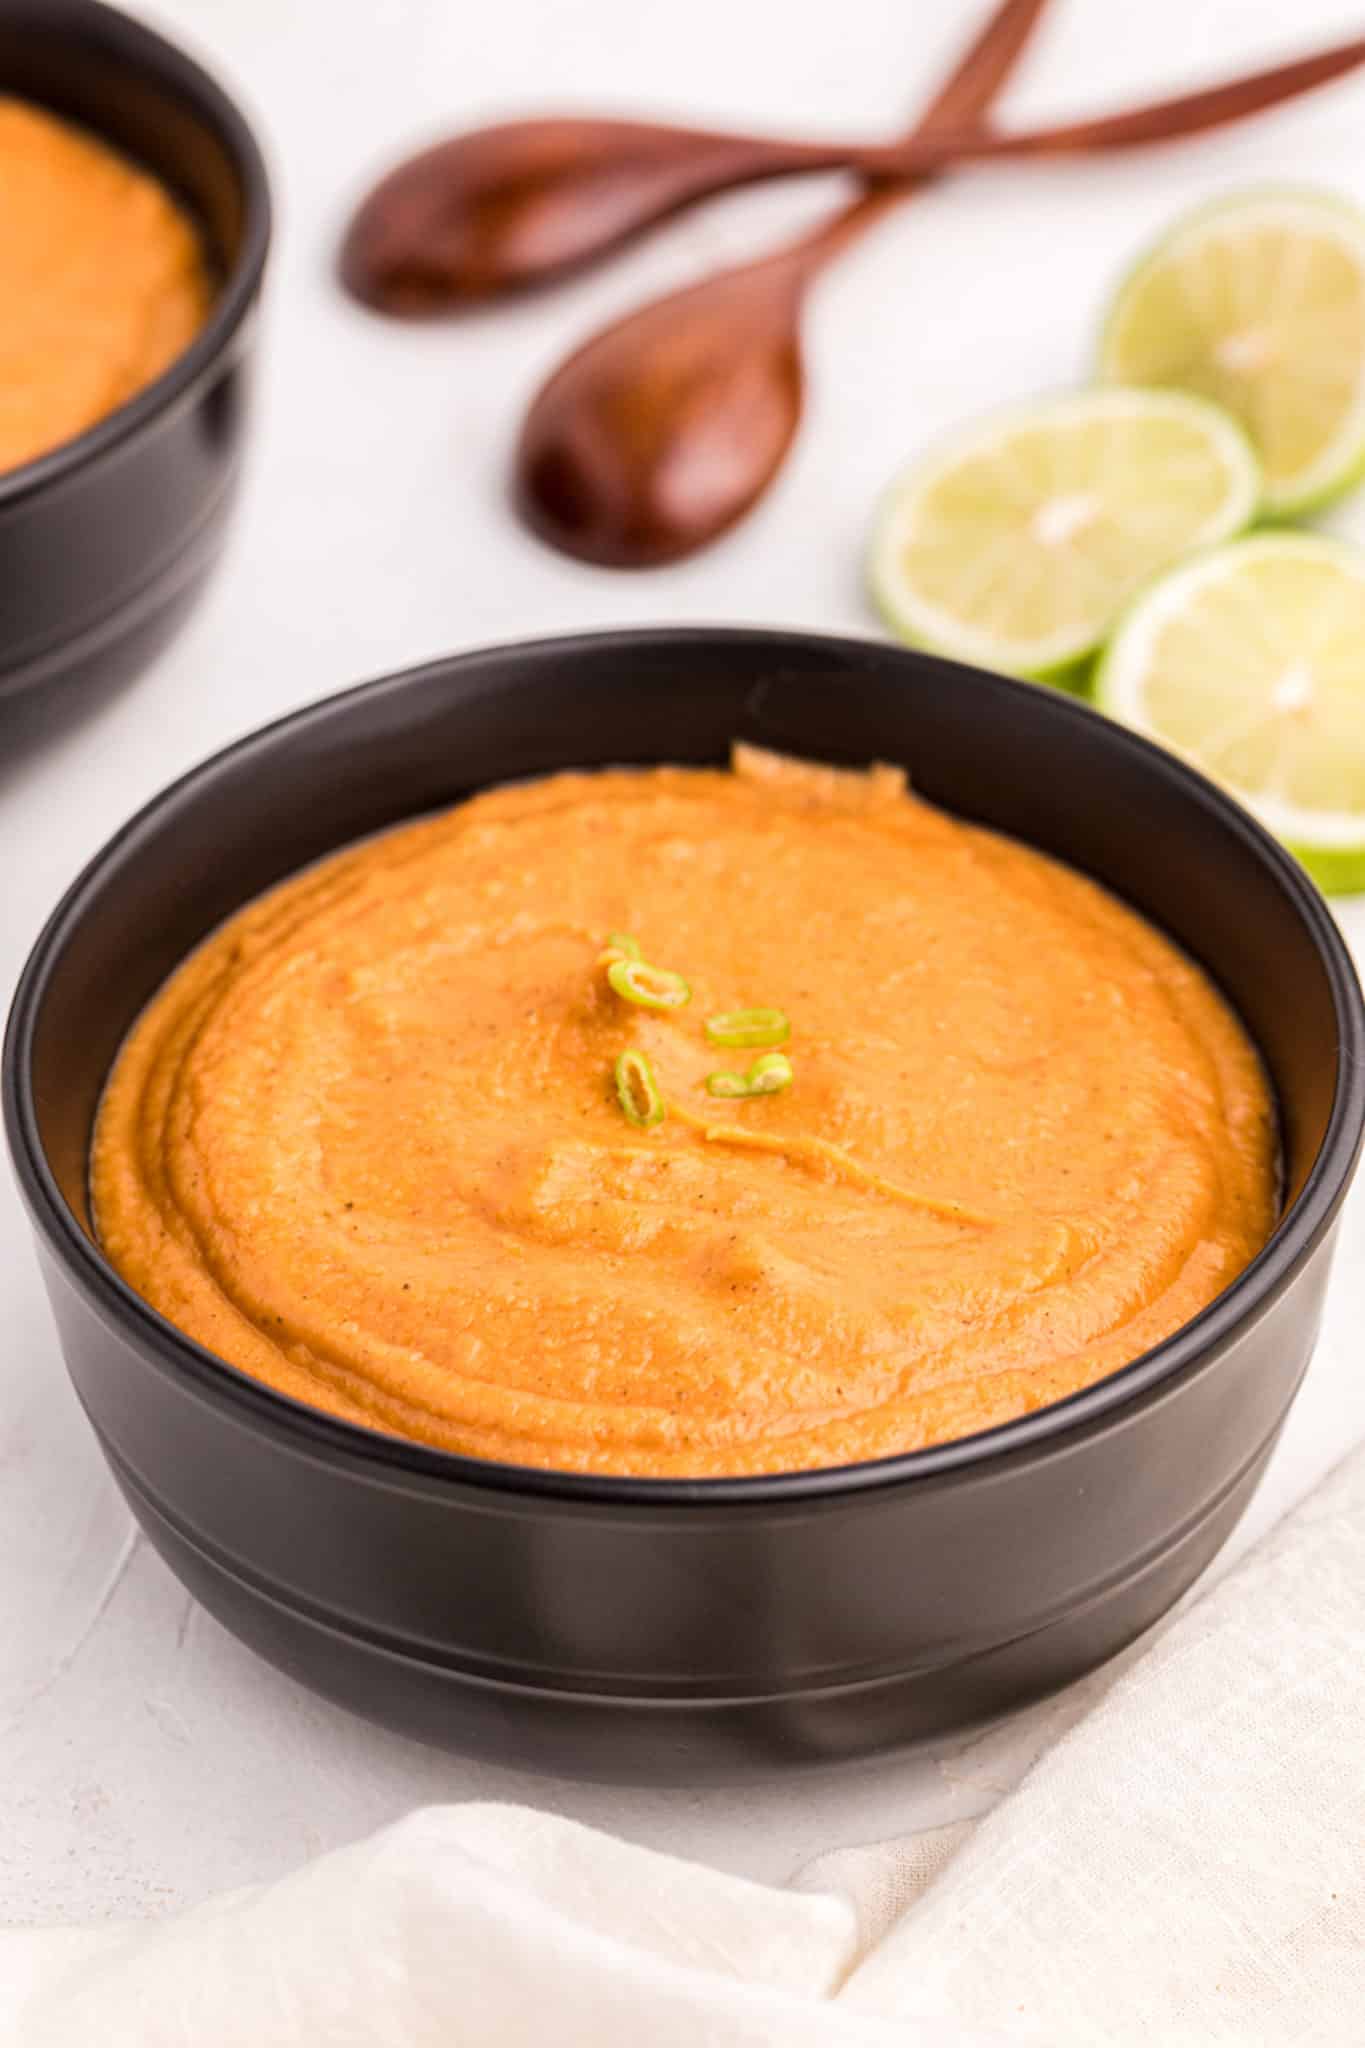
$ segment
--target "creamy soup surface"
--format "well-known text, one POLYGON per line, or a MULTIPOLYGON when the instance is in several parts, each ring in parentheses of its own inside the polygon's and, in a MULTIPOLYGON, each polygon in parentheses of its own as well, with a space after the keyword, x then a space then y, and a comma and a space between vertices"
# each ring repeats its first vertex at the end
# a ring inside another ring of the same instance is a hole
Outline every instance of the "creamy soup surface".
POLYGON ((246 907, 184 964, 152 1002, 120 1054, 99 1118, 92 1173, 98 1231, 115 1266, 168 1319, 250 1375, 347 1420, 491 1460, 603 1473, 663 1476, 766 1473, 868 1460, 975 1432, 1072 1394, 1133 1359, 1208 1305, 1262 1246, 1276 1219, 1276 1133, 1267 1081, 1247 1033, 1207 978, 1163 936, 1100 887, 1027 847, 918 801, 891 769, 853 775, 738 749, 734 772, 671 769, 566 775, 497 790, 334 856, 246 907), (706 1082, 762 1056, 711 1042, 707 1018, 757 1006, 786 1013, 791 1084, 778 1093, 718 1100, 706 1082), (639 1007, 611 986, 612 933, 633 937, 646 961, 686 977, 691 1000, 669 1011, 639 1007), (667 1113, 652 1129, 628 1121, 613 1076, 620 1053, 643 1052, 667 1113))

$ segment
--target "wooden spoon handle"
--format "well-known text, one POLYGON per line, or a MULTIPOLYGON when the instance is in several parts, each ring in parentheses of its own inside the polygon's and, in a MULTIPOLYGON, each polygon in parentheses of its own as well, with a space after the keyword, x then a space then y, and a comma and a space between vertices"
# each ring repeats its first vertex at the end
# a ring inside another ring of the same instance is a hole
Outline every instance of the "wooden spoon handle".
POLYGON ((914 137, 957 126, 982 116, 1009 78, 1047 0, 1002 0, 922 111, 911 132, 914 137))
POLYGON ((1365 63, 1365 38, 1358 38, 1313 55, 1232 79, 1219 85, 1145 104, 1119 113, 1013 133, 964 129, 919 136, 904 144, 858 153, 858 168, 864 173, 891 177, 924 176, 960 163, 1042 155, 1105 151, 1169 141, 1245 118, 1336 79, 1365 63))
MULTIPOLYGON (((923 110, 906 137, 911 142, 931 140, 985 114, 1012 74, 1048 0, 1001 0, 923 110)), ((777 253, 773 260, 795 264, 809 274, 828 261, 928 179, 918 173, 893 182, 879 178, 869 183, 866 192, 777 253)))

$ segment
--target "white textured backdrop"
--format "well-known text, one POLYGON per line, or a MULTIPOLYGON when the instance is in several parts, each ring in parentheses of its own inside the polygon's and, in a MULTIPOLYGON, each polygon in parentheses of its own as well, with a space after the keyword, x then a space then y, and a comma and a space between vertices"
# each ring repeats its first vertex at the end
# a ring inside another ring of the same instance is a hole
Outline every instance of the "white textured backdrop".
MULTIPOLYGON (((163 0, 157 19, 214 62, 259 119, 277 178, 280 222, 268 305, 263 398, 246 501, 225 571, 188 633, 135 690, 57 735, 0 716, 0 1000, 60 888, 125 814, 192 761, 265 718, 370 674, 494 638, 629 621, 743 620, 872 632, 857 574, 868 507, 894 461, 971 409, 1082 377, 1102 295, 1132 253, 1180 207, 1240 183, 1289 179, 1327 182, 1365 201, 1365 80, 1233 132, 1135 160, 972 173, 909 205, 829 276, 810 317, 811 403, 806 435, 778 490, 739 534, 693 564, 629 579, 570 565, 523 537, 503 505, 507 454, 521 402, 570 341, 613 313, 810 215, 821 194, 766 191, 682 223, 609 270, 546 298, 442 328, 394 329, 356 312, 332 288, 329 256, 348 202, 387 159, 440 128, 538 107, 577 105, 843 134, 901 124, 978 14, 978 0, 847 0, 827 12, 763 0, 525 0, 163 0)), ((196 1609, 133 1531, 67 1389, 16 1196, 0 1170, 0 1921, 68 1919, 159 1910, 287 1867, 427 1800, 524 1799, 738 1871, 778 1879, 819 1850, 981 1812, 1068 1713, 1065 1699, 991 1733, 909 1760, 723 1794, 583 1788, 447 1759, 369 1729, 278 1678, 196 1609)), ((1117 103, 1360 29, 1360 0, 1056 1, 1008 105, 1022 119, 1117 103)), ((1325 1345, 1236 1549, 1290 1503, 1365 1427, 1365 1387, 1354 1337, 1365 1314, 1365 1214, 1358 1202, 1325 1345)), ((1365 499, 1336 522, 1365 538, 1365 499)), ((1365 942, 1365 904, 1344 919, 1365 942)))

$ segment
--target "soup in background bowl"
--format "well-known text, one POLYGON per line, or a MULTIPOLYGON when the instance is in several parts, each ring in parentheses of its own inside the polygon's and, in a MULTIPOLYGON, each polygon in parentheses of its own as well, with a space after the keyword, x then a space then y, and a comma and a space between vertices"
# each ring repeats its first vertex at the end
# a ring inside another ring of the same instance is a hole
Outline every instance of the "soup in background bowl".
POLYGON ((186 349, 206 321, 213 297, 212 278, 199 230, 161 182, 95 136, 29 102, 0 93, 0 301, 0 476, 77 436, 153 381, 186 349))

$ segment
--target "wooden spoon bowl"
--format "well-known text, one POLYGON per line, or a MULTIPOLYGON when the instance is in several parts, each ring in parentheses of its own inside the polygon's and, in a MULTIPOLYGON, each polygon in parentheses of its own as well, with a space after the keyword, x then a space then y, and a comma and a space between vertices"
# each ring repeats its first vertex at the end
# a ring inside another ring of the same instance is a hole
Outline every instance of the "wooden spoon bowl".
MULTIPOLYGON (((617 568, 657 566, 686 556, 730 528, 753 507, 780 468, 800 425, 804 399, 804 369, 799 330, 800 307, 810 278, 832 249, 834 233, 829 230, 757 263, 734 268, 658 300, 600 333, 564 362, 539 393, 524 422, 515 462, 515 500, 524 519, 544 540, 579 559, 617 568)), ((839 243, 856 230, 848 215, 836 222, 839 243)))

